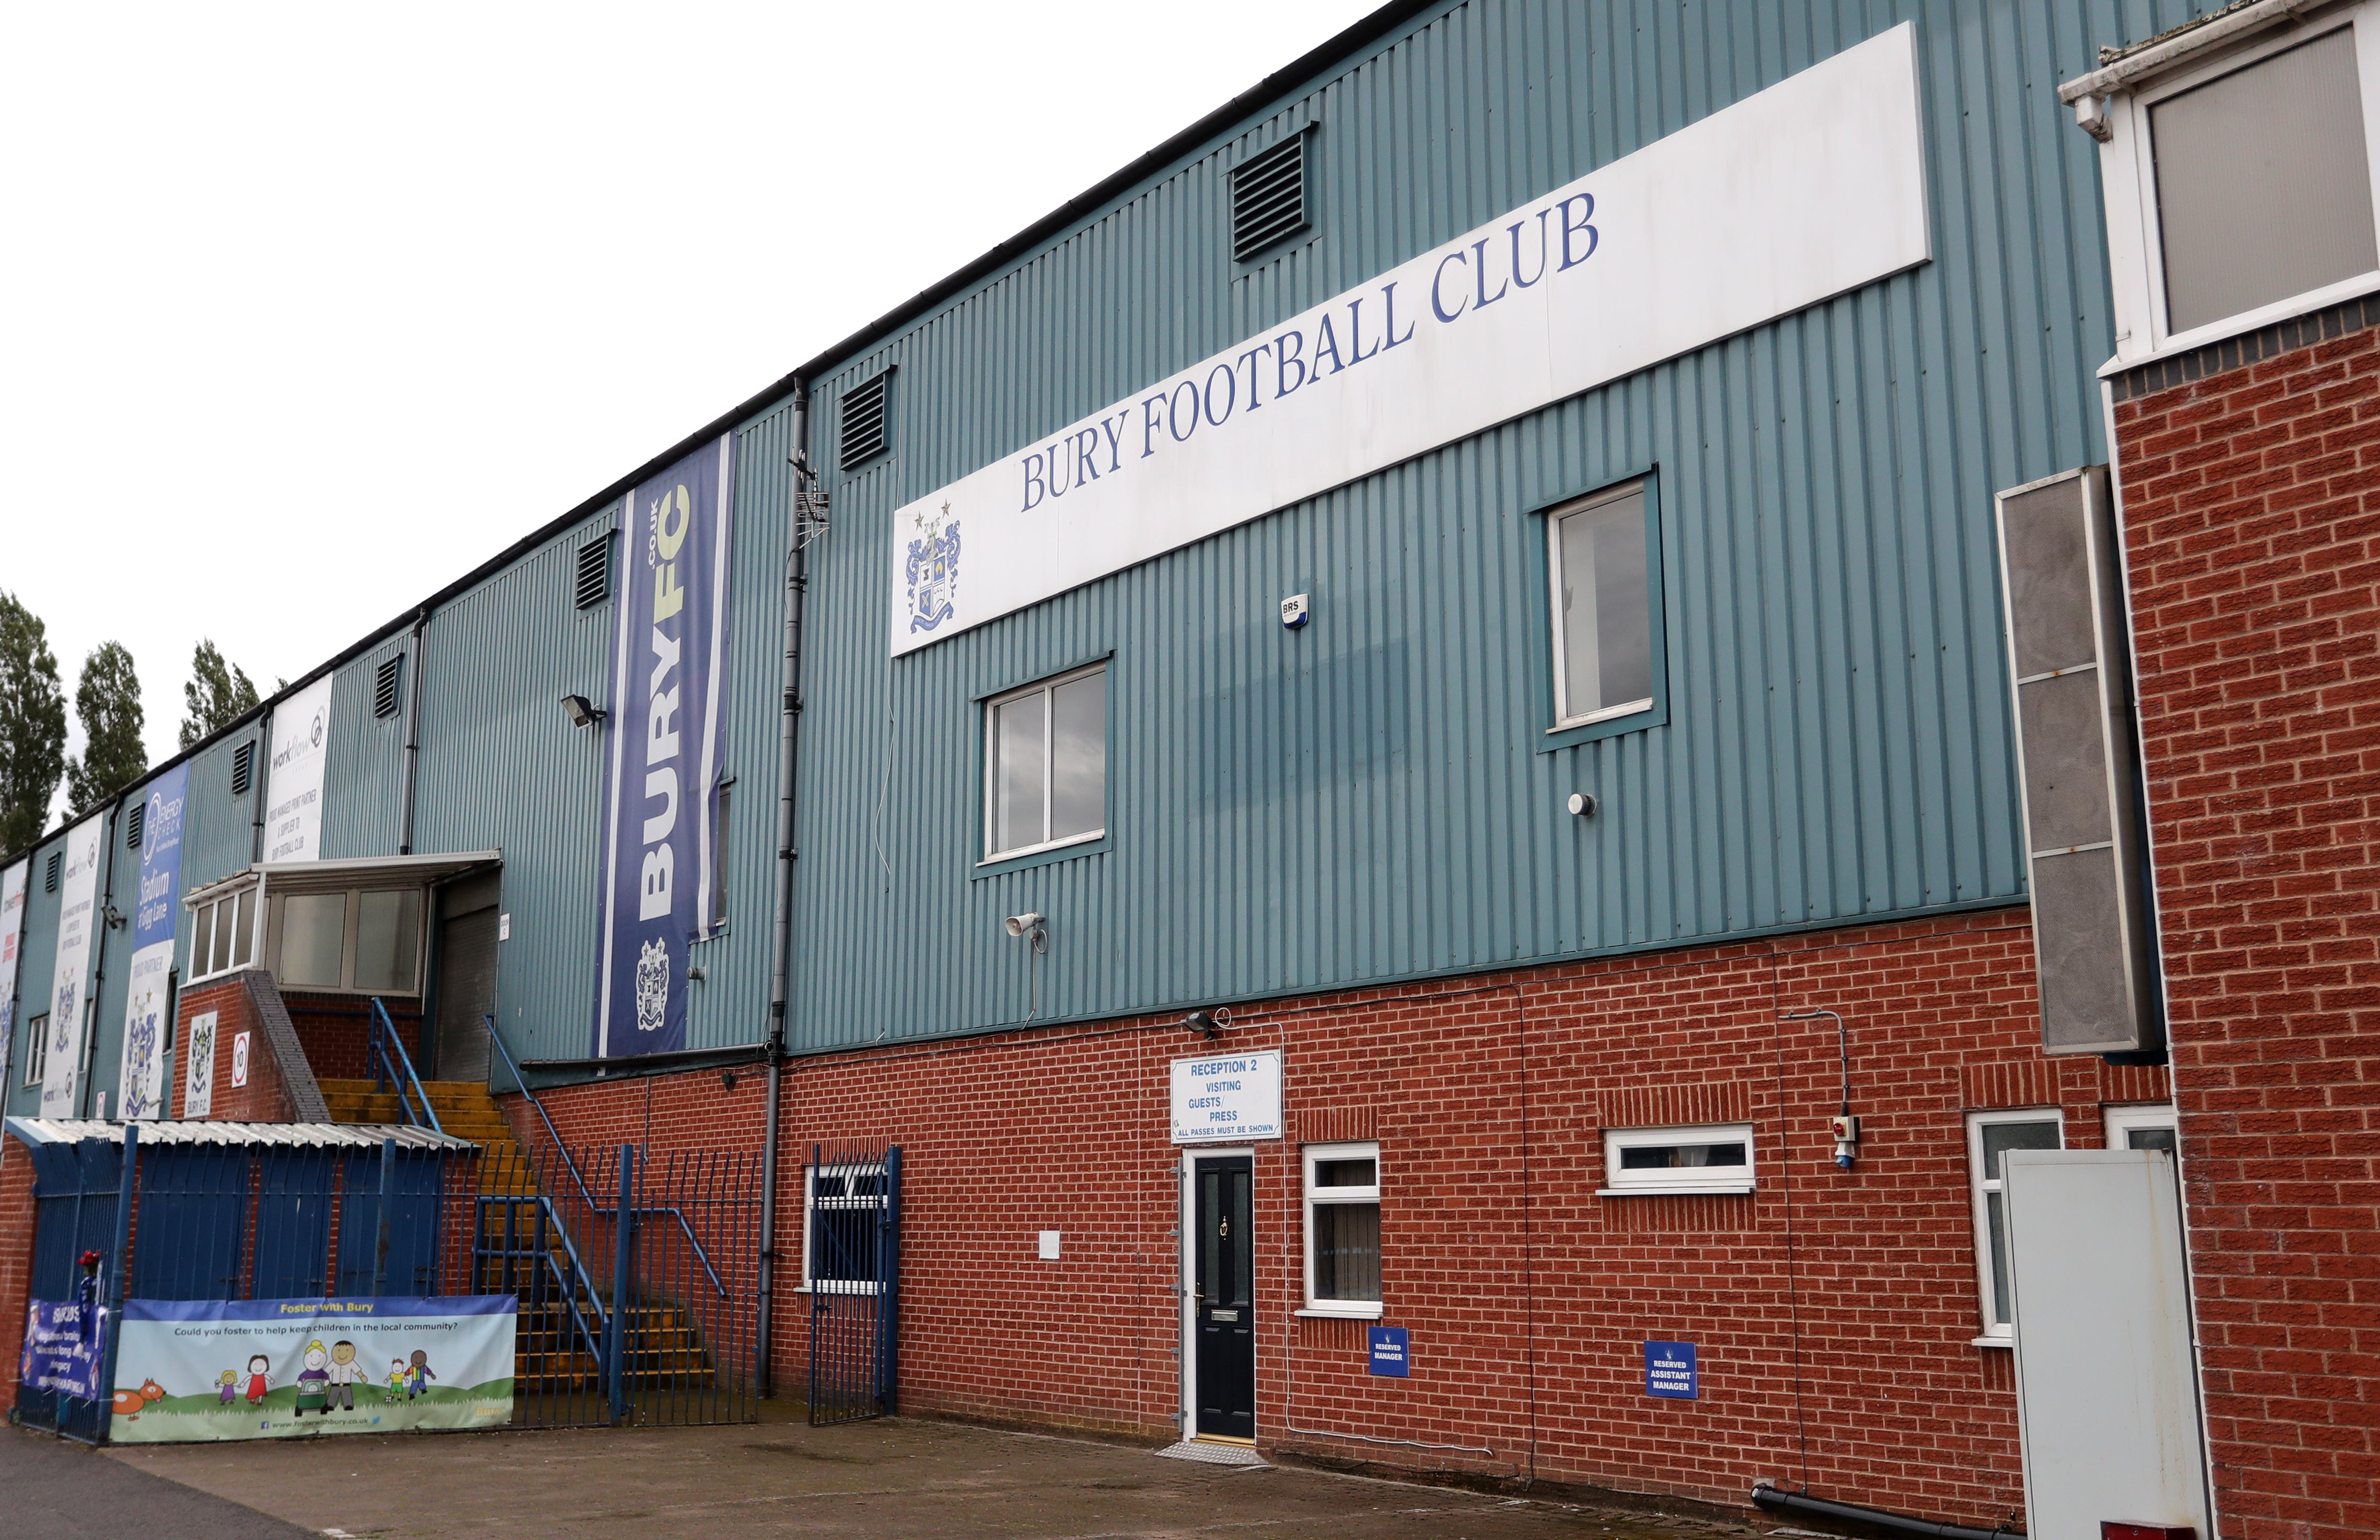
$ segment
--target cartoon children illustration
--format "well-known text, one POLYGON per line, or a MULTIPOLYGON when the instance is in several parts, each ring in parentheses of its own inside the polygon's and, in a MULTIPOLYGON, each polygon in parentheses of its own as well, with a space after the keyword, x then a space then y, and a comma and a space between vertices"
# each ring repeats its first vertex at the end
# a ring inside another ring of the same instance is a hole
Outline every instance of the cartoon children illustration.
POLYGON ((383 1401, 393 1404, 407 1388, 407 1374, 405 1360, 395 1357, 392 1361, 383 1401))
POLYGON ((226 1369, 221 1373, 218 1380, 219 1399, 220 1407, 227 1409, 233 1407, 236 1398, 238 1376, 236 1370, 226 1369))
POLYGON ((303 1367, 297 1377, 298 1400, 293 1416, 301 1416, 310 1409, 327 1416, 329 1375, 327 1369, 328 1354, 317 1339, 310 1342, 303 1356, 303 1367))
POLYGON ((271 1385, 269 1358, 261 1353, 250 1356, 248 1364, 249 1380, 245 1398, 251 1407, 260 1406, 271 1385))
POLYGON ((356 1348, 350 1340, 341 1340, 334 1344, 330 1352, 330 1404, 343 1410, 354 1410, 354 1386, 368 1381, 371 1378, 369 1369, 357 1361, 356 1348))
POLYGON ((426 1351, 416 1349, 411 1353, 407 1383, 407 1401, 426 1392, 428 1380, 437 1377, 428 1365, 426 1351))

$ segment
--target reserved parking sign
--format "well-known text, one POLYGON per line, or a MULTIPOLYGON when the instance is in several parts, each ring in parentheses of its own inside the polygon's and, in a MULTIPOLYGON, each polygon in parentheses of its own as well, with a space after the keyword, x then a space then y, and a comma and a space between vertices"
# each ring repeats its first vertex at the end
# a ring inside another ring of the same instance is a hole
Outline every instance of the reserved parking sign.
POLYGON ((1698 1399, 1698 1384, 1694 1344, 1691 1342, 1647 1340, 1644 1346, 1645 1393, 1649 1396, 1670 1399, 1698 1399))

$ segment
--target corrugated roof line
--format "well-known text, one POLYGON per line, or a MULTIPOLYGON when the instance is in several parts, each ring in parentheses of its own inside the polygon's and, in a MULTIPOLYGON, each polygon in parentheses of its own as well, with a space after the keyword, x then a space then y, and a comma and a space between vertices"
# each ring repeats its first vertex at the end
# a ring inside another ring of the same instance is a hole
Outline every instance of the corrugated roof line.
MULTIPOLYGON (((472 1141, 411 1125, 318 1122, 278 1123, 175 1120, 140 1122, 140 1143, 144 1146, 273 1146, 289 1147, 376 1147, 393 1138, 401 1149, 477 1149, 472 1141)), ((94 1119, 48 1120, 18 1116, 6 1119, 6 1131, 27 1145, 73 1143, 93 1140, 121 1145, 127 1122, 94 1119)))
POLYGON ((146 770, 140 780, 85 807, 70 810, 61 825, 0 858, 3 868, 93 813, 120 801, 126 794, 257 721, 276 705, 410 625, 423 609, 434 609, 495 575, 628 491, 643 479, 800 389, 833 361, 878 342, 1011 261, 1269 101, 1421 14, 1451 7, 1457 0, 1392 0, 1199 119, 1027 227, 678 441, 595 494, 523 538, 306 673, 243 715, 146 770))

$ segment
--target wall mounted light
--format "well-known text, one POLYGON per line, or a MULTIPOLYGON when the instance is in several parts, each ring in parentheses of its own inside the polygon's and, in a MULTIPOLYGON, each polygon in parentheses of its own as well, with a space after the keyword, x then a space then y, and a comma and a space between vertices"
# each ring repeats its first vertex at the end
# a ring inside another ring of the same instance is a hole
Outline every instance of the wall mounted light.
POLYGON ((592 705, 586 697, 574 694, 564 696, 559 702, 573 727, 584 728, 601 722, 609 716, 606 711, 592 705))
POLYGON ((1184 1017, 1180 1024, 1185 1029, 1196 1034, 1206 1040, 1211 1041, 1220 1037, 1223 1025, 1206 1010, 1195 1010, 1184 1017))

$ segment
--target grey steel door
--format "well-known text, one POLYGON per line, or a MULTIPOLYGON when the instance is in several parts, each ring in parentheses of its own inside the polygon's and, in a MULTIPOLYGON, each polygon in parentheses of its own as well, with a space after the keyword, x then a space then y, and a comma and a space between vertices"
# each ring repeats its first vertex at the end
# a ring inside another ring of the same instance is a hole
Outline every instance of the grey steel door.
POLYGON ((1255 1398, 1251 1158, 1244 1156, 1196 1159, 1194 1169, 1194 1328, 1196 1335, 1195 1434, 1253 1439, 1255 1398))
POLYGON ((500 888, 500 874, 489 872, 451 884, 441 893, 436 1007, 436 1038, 431 1075, 442 1080, 486 1081, 490 1056, 482 1018, 495 1010, 500 888))

